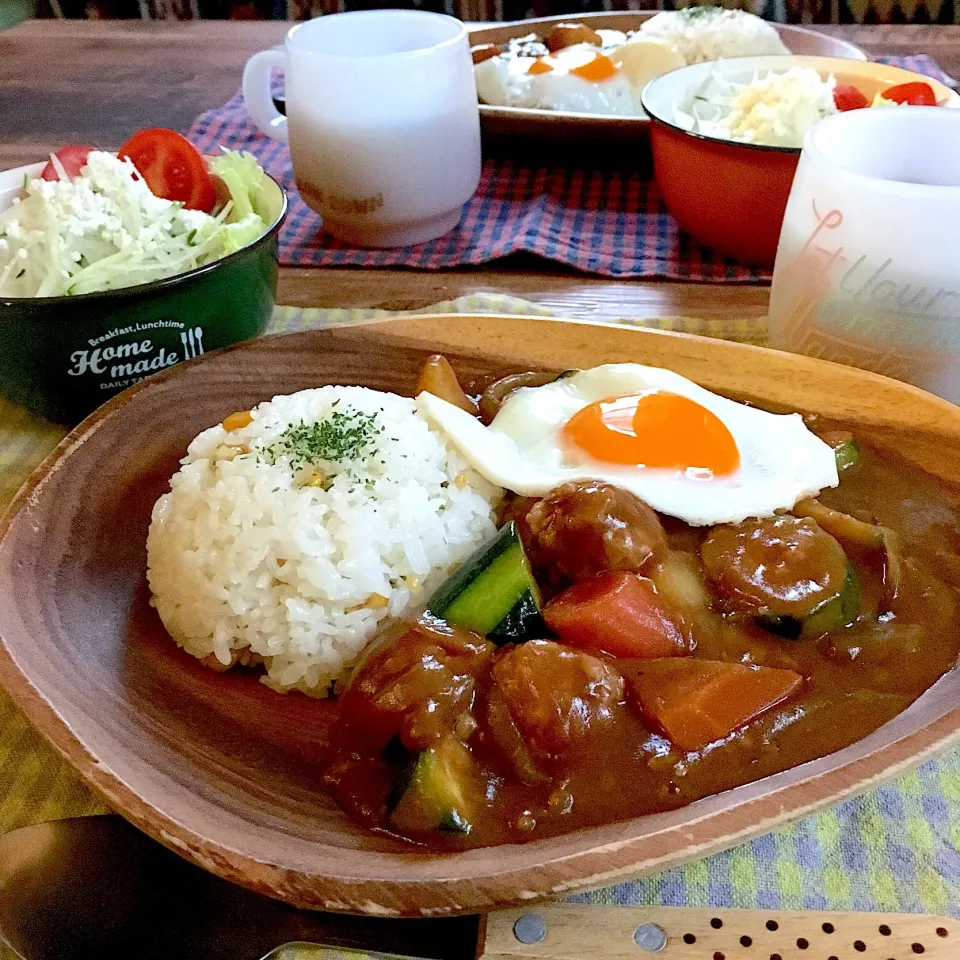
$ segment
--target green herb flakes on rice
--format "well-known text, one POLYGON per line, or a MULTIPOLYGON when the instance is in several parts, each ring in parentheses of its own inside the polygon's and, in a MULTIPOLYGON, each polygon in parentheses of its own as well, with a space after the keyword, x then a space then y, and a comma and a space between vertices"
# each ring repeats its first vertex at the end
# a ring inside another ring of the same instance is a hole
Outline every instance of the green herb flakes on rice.
POLYGON ((325 387, 277 397, 256 407, 249 424, 228 432, 221 424, 204 431, 191 444, 169 491, 155 505, 148 540, 148 577, 155 606, 168 631, 186 651, 218 669, 263 661, 266 683, 279 690, 298 689, 315 696, 327 696, 333 683, 344 677, 382 620, 398 616, 427 598, 452 569, 495 532, 494 509, 502 493, 473 470, 416 409, 411 399, 357 387, 325 387))

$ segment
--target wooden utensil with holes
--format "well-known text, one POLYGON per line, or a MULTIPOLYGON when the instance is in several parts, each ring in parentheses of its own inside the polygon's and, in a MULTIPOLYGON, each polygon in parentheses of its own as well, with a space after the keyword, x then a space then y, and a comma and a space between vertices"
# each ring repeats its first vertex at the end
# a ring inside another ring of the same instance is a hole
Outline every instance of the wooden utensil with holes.
POLYGON ((960 954, 960 921, 928 915, 806 911, 715 910, 662 907, 600 907, 557 904, 489 915, 480 960, 588 960, 641 960, 656 957, 666 960, 913 960, 922 955, 925 960, 955 960, 960 954))
MULTIPOLYGON (((960 950, 960 921, 929 915, 842 912, 700 909, 665 907, 603 907, 556 904, 490 914, 481 924, 476 960, 642 960, 646 957, 667 960, 917 960, 955 960, 960 950)), ((356 951, 335 950, 305 943, 285 945, 263 960, 398 960, 402 958, 356 951)))

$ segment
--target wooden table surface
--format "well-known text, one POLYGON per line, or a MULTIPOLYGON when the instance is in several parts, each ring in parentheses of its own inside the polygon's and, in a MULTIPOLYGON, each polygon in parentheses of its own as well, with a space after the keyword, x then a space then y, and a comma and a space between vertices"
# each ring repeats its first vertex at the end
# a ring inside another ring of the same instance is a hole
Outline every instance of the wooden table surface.
MULTIPOLYGON (((238 88, 243 64, 254 52, 279 42, 290 25, 280 22, 31 21, 0 34, 0 169, 32 162, 67 142, 89 142, 105 148, 117 148, 131 131, 149 124, 185 130, 199 113, 226 101, 238 88)), ((595 319, 673 315, 711 317, 764 315, 769 293, 765 286, 725 286, 586 277, 541 259, 520 256, 481 267, 435 272, 354 268, 282 269, 279 297, 281 302, 303 306, 411 309, 478 291, 510 293, 544 305, 560 315, 595 319)), ((960 26, 830 26, 821 29, 856 43, 870 56, 928 53, 953 77, 960 77, 960 26)))

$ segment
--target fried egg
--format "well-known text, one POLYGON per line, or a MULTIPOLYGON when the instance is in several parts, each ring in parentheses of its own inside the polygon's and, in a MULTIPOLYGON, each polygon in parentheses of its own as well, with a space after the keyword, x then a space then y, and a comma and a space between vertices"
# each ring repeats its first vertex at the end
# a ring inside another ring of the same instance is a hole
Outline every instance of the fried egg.
POLYGON ((768 516, 839 482, 834 451, 807 428, 799 414, 776 415, 720 397, 672 371, 623 362, 577 372, 540 387, 518 389, 509 395, 489 428, 461 409, 428 393, 420 393, 416 403, 476 470, 491 482, 524 496, 541 496, 565 481, 598 479, 631 491, 653 508, 695 526, 740 522, 748 518, 768 516))
POLYGON ((480 62, 474 68, 478 96, 486 104, 625 116, 643 116, 640 94, 648 79, 685 63, 673 48, 659 40, 640 39, 600 49, 592 44, 578 44, 542 56, 523 56, 512 51, 480 62))

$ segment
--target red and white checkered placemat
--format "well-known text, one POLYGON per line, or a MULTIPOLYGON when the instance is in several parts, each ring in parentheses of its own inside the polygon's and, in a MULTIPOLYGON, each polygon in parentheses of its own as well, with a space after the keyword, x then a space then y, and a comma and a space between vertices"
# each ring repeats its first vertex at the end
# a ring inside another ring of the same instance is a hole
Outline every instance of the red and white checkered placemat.
MULTIPOLYGON (((665 211, 656 182, 641 174, 545 167, 530 168, 503 161, 486 161, 478 191, 465 207, 459 226, 438 240, 403 248, 375 250, 353 248, 324 232, 320 216, 305 205, 294 185, 288 146, 260 133, 247 113, 239 93, 227 103, 198 117, 187 136, 207 155, 220 145, 250 151, 289 194, 289 213, 280 234, 280 264, 287 266, 395 266, 430 270, 485 263, 523 250, 589 273, 621 278, 656 278, 705 282, 756 283, 769 280, 769 271, 742 265, 717 255, 693 241, 665 211)), ((886 62, 940 79, 945 75, 928 56, 882 58, 886 62)))

